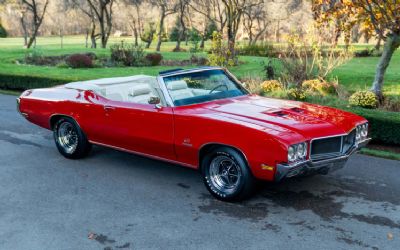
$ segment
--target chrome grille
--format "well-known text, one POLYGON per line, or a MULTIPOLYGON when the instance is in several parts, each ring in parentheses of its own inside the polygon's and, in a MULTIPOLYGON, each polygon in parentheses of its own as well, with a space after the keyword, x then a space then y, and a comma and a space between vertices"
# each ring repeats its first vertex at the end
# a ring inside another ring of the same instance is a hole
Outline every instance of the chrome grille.
POLYGON ((314 139, 311 143, 310 153, 310 157, 312 161, 317 161, 331 158, 338 157, 347 153, 355 144, 355 139, 356 131, 352 130, 349 134, 345 135, 329 137, 328 138, 314 139))

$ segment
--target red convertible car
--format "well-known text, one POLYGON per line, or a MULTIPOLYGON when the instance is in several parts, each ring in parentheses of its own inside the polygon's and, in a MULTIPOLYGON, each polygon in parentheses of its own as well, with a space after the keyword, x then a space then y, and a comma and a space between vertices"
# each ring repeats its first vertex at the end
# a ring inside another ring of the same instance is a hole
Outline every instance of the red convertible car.
POLYGON ((186 70, 180 69, 162 72, 156 77, 142 75, 77 82, 51 88, 27 90, 17 99, 19 112, 29 121, 54 132, 55 143, 60 153, 68 158, 75 159, 85 157, 89 152, 93 144, 104 146, 178 164, 200 170, 207 188, 216 198, 223 200, 240 200, 250 195, 256 180, 279 181, 286 178, 316 173, 324 174, 342 167, 350 156, 369 141, 367 120, 359 116, 333 108, 299 102, 267 98, 249 94, 236 78, 225 69, 217 67, 205 67, 186 70))

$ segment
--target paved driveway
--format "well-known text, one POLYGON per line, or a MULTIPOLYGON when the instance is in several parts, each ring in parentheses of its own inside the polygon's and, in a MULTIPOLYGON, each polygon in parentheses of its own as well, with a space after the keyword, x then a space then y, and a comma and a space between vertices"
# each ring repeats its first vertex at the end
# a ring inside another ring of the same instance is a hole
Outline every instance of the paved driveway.
POLYGON ((0 95, 0 249, 306 249, 400 249, 400 162, 359 155, 352 157, 345 169, 329 175, 290 180, 280 184, 265 184, 253 199, 239 204, 224 203, 213 199, 205 189, 197 172, 173 165, 95 146, 91 155, 83 160, 67 160, 58 153, 52 140, 52 133, 28 123, 15 110, 15 96, 0 95))

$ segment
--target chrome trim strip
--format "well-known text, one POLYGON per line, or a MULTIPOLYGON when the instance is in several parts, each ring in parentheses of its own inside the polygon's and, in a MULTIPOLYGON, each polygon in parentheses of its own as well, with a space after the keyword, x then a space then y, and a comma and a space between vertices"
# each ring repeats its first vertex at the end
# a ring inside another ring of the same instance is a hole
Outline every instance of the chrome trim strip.
POLYGON ((90 143, 110 148, 121 151, 138 155, 153 159, 171 163, 195 169, 198 169, 198 166, 190 165, 192 164, 183 163, 178 161, 172 160, 165 158, 149 154, 143 153, 136 151, 130 150, 123 148, 103 143, 97 142, 90 140, 89 141, 90 143))
POLYGON ((232 78, 242 89, 243 90, 246 92, 248 93, 246 94, 251 94, 250 91, 245 88, 242 84, 236 77, 237 76, 235 76, 225 68, 221 69, 225 71, 224 72, 232 78))
POLYGON ((177 71, 164 74, 158 75, 161 77, 165 77, 177 75, 192 73, 211 70, 216 70, 220 69, 224 70, 224 68, 223 67, 215 66, 211 66, 209 67, 198 68, 190 69, 184 69, 181 71, 177 71))
POLYGON ((164 81, 162 76, 157 76, 157 83, 164 97, 164 99, 166 102, 167 106, 172 107, 174 107, 173 101, 167 89, 164 81))
POLYGON ((16 97, 17 107, 16 106, 18 113, 26 119, 30 116, 26 113, 22 112, 21 113, 20 106, 20 97, 18 97, 17 99, 16 97))

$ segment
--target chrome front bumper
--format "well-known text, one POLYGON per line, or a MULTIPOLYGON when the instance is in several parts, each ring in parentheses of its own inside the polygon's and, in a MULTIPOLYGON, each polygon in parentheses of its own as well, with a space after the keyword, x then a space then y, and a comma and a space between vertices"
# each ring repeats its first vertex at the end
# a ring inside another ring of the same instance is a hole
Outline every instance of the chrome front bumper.
POLYGON ((342 155, 338 157, 317 161, 312 161, 310 160, 299 162, 292 164, 277 164, 277 167, 275 175, 275 181, 279 181, 283 179, 298 176, 316 173, 322 174, 326 174, 333 171, 343 168, 349 157, 360 149, 368 144, 371 139, 371 137, 360 142, 349 150, 347 154, 342 155))

